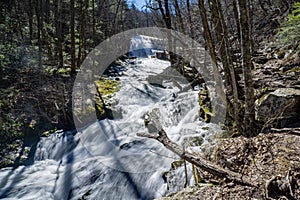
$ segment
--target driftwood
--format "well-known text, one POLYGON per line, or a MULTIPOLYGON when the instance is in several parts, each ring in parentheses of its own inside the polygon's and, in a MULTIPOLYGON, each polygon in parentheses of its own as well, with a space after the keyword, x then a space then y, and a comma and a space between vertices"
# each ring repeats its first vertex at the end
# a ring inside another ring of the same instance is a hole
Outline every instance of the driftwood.
POLYGON ((159 109, 154 109, 147 117, 145 124, 149 131, 149 133, 137 133, 138 136, 143 137, 151 138, 156 140, 163 144, 166 148, 170 150, 179 156, 183 159, 208 172, 211 174, 216 176, 220 178, 229 180, 241 185, 251 186, 254 187, 258 187, 258 184, 253 182, 246 176, 220 167, 211 162, 200 157, 190 153, 184 150, 184 148, 176 143, 169 139, 166 133, 162 127, 159 120, 159 109))

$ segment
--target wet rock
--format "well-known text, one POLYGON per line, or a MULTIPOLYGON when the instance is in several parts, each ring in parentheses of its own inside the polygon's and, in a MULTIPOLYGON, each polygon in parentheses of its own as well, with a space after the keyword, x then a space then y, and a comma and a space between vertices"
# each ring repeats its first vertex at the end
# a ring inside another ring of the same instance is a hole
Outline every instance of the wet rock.
POLYGON ((264 124, 268 124, 270 126, 277 127, 281 127, 279 128, 285 127, 292 126, 300 122, 300 90, 292 88, 279 88, 273 92, 266 94, 256 101, 256 119, 263 122, 264 124))
POLYGON ((148 83, 154 86, 161 87, 161 88, 165 88, 163 85, 163 78, 164 77, 160 76, 149 75, 146 80, 148 81, 148 83))
POLYGON ((120 147, 120 149, 127 150, 128 150, 134 146, 138 146, 136 145, 142 146, 146 144, 142 141, 136 140, 126 143, 122 144, 120 147))

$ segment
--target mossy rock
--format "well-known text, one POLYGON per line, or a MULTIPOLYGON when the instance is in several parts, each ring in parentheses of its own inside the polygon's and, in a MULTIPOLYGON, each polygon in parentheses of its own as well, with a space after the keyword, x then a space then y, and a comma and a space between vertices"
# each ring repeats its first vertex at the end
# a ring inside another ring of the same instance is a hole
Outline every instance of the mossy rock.
POLYGON ((96 112, 97 118, 100 119, 104 119, 106 116, 105 106, 106 108, 112 105, 107 101, 112 98, 114 95, 114 93, 120 90, 120 84, 119 82, 114 80, 106 79, 102 78, 94 82, 97 87, 97 90, 95 96, 95 105, 93 100, 89 99, 87 99, 85 103, 86 103, 84 110, 80 111, 80 114, 86 116, 90 115, 91 113, 96 112), (101 97, 98 97, 100 93, 101 97), (104 106, 103 102, 104 103, 106 104, 104 106))
POLYGON ((100 79, 95 82, 99 90, 100 94, 104 96, 104 97, 108 95, 110 95, 120 90, 120 85, 118 81, 107 79, 100 79))
POLYGON ((199 91, 198 96, 198 101, 200 106, 199 115, 205 122, 210 122, 211 117, 215 116, 214 115, 211 109, 211 103, 208 90, 206 89, 207 90, 203 90, 199 91))

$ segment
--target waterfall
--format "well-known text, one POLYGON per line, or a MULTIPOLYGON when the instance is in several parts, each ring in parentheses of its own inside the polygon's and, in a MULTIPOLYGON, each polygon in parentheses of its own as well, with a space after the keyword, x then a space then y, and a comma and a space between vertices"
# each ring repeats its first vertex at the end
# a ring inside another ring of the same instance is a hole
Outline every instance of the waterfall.
MULTIPOLYGON (((110 199, 118 200, 149 199, 158 198, 170 192, 177 191, 183 187, 184 178, 182 166, 177 172, 173 171, 168 184, 163 178, 164 173, 170 171, 171 163, 179 158, 158 142, 151 139, 138 137, 135 133, 147 131, 144 125, 144 116, 154 108, 158 108, 161 113, 162 124, 171 139, 176 142, 183 144, 189 149, 190 138, 198 137, 205 143, 209 140, 213 132, 219 132, 218 126, 214 124, 207 124, 199 120, 198 112, 199 108, 198 101, 198 91, 180 89, 189 85, 188 81, 178 81, 171 78, 158 78, 171 67, 169 62, 152 58, 139 57, 132 62, 124 63, 125 70, 120 78, 121 89, 115 95, 112 100, 118 103, 113 108, 122 113, 122 117, 111 120, 107 119, 96 122, 76 132, 58 132, 40 140, 37 147, 34 164, 27 166, 21 166, 15 169, 5 168, 0 170, 0 198, 15 199, 110 199), (154 85, 152 80, 160 80, 154 85), (173 183, 176 178, 178 184, 173 183)), ((189 184, 193 184, 190 165, 188 165, 189 176, 188 180, 189 184)), ((194 148, 189 150, 201 151, 200 147, 194 148)))

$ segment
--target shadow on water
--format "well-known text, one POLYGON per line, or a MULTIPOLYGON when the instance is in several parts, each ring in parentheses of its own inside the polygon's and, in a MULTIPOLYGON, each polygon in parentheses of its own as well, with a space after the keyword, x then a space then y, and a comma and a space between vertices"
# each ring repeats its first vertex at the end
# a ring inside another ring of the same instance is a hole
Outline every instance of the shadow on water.
POLYGON ((103 74, 104 75, 110 77, 118 77, 122 76, 123 72, 126 71, 126 67, 125 67, 121 65, 115 64, 113 64, 108 67, 106 69, 103 74))
MULTIPOLYGON (((138 185, 132 176, 132 173, 126 172, 128 171, 132 171, 127 169, 126 168, 115 154, 113 154, 113 158, 116 164, 118 169, 112 169, 115 170, 122 175, 128 184, 129 186, 128 190, 132 191, 132 199, 147 199, 147 197, 143 197, 142 193, 143 189, 138 185)), ((108 125, 106 126, 104 126, 99 120, 99 124, 104 133, 107 137, 108 140, 109 136, 108 134, 111 134, 113 138, 113 141, 111 141, 116 147, 117 149, 120 144, 119 139, 118 141, 116 131, 123 131, 120 129, 116 130, 112 124, 108 121, 108 125), (109 129, 106 128, 109 126, 109 129), (106 131, 109 130, 108 132, 106 131)), ((113 176, 116 177, 118 176, 113 176)))
POLYGON ((105 134, 107 138, 107 139, 111 136, 107 134, 111 134, 113 137, 113 141, 111 141, 114 145, 119 146, 119 141, 116 134, 117 131, 122 131, 119 129, 120 130, 115 130, 115 128, 109 120, 106 121, 108 122, 104 125, 103 123, 99 122, 100 130, 103 130, 103 134, 105 134))
POLYGON ((131 84, 132 88, 136 89, 136 90, 145 96, 150 98, 151 100, 156 101, 160 99, 156 96, 156 94, 154 94, 151 90, 150 91, 148 87, 145 87, 145 89, 146 91, 143 90, 138 88, 131 84))
POLYGON ((52 192, 55 195, 56 199, 62 199, 62 200, 66 199, 70 199, 72 195, 72 182, 73 178, 72 174, 73 168, 74 158, 74 154, 73 150, 77 145, 79 143, 74 140, 74 136, 77 132, 64 132, 62 139, 64 141, 65 145, 65 149, 62 155, 66 155, 65 166, 66 164, 65 169, 62 175, 62 185, 58 185, 58 181, 60 177, 59 170, 59 169, 64 161, 63 162, 63 157, 59 164, 57 168, 57 177, 52 192), (60 188, 57 187, 62 187, 60 188))
MULTIPOLYGON (((3 178, 0 183, 0 188, 4 188, 4 187, 7 183, 9 179, 14 173, 18 167, 23 165, 28 166, 33 164, 34 163, 34 159, 35 153, 37 149, 37 146, 40 140, 40 136, 38 132, 34 128, 36 121, 34 120, 29 119, 30 122, 25 126, 24 132, 24 136, 22 146, 18 155, 14 161, 12 168, 12 169, 8 174, 8 175, 3 178), (26 147, 29 147, 29 153, 25 152, 26 147), (22 161, 23 156, 27 157, 23 160, 22 161)), ((8 196, 7 195, 17 182, 17 181, 23 172, 25 171, 26 167, 23 167, 21 171, 16 174, 11 183, 4 191, 0 193, 0 198, 4 198, 8 196)))
POLYGON ((25 165, 14 177, 12 180, 12 181, 5 189, 3 187, 5 184, 6 186, 7 181, 10 176, 12 176, 15 170, 14 168, 10 173, 9 173, 7 177, 3 178, 7 180, 4 180, 6 183, 5 182, 3 186, 2 183, 2 181, 0 187, 4 189, 4 190, 0 193, 0 199, 5 198, 7 198, 9 193, 14 187, 17 183, 19 179, 20 180, 22 175, 24 172, 26 168, 25 165))
POLYGON ((139 188, 138 184, 134 181, 132 176, 131 173, 125 171, 127 170, 123 167, 123 166, 121 162, 119 162, 118 157, 117 159, 114 155, 114 160, 115 158, 116 162, 122 171, 118 172, 122 174, 127 181, 129 186, 130 186, 130 190, 131 188, 133 192, 132 194, 134 195, 133 199, 146 199, 146 197, 143 197, 142 194, 143 189, 141 188, 139 188))
MULTIPOLYGON (((52 191, 56 199, 69 199, 73 197, 72 190, 73 176, 74 154, 73 150, 79 142, 74 140, 74 135, 77 133, 71 132, 65 132, 62 138, 65 144, 63 144, 64 151, 62 155, 63 157, 57 169, 57 172, 64 162, 65 168, 62 174, 57 173, 57 177, 55 183, 54 187, 52 191)), ((22 176, 29 165, 32 165, 34 162, 34 154, 37 149, 37 145, 40 139, 38 136, 27 140, 24 139, 24 143, 18 157, 16 158, 15 163, 11 171, 1 180, 0 185, 0 199, 9 197, 10 193, 18 182, 22 180, 22 176), (25 149, 30 143, 30 149, 28 154, 28 158, 24 161, 24 165, 22 169, 19 168, 22 164, 21 158, 25 151, 25 149), (11 182, 8 184, 10 178, 11 182)), ((115 153, 113 157, 118 169, 120 169, 115 172, 120 174, 124 179, 128 188, 123 192, 128 191, 132 195, 132 199, 149 199, 149 197, 145 196, 145 192, 141 184, 134 178, 132 173, 127 172, 126 166, 122 162, 115 153)), ((116 133, 121 130, 115 127, 109 123, 106 127, 102 126, 103 130, 109 130, 109 134, 112 134, 115 141, 116 149, 119 144, 116 133)), ((118 181, 117 179, 112 181, 118 181)))
MULTIPOLYGON (((0 182, 0 195, 0 199, 8 197, 10 192, 19 181, 22 180, 21 176, 30 165, 34 164, 34 158, 40 138, 39 134, 33 129, 28 126, 24 132, 25 137, 24 138, 22 147, 17 158, 15 159, 14 164, 11 170, 0 182), (25 160, 22 159, 26 153, 26 147, 29 147, 30 149, 25 160), (18 171, 19 167, 24 165, 22 169, 18 171), (11 183, 7 186, 9 179, 11 179, 11 183), (9 178, 13 176, 13 178, 9 178)), ((72 185, 72 168, 74 160, 74 155, 72 150, 75 148, 78 142, 74 141, 74 136, 77 132, 69 132, 64 132, 62 139, 65 144, 61 147, 64 148, 62 155, 60 154, 61 157, 56 159, 62 159, 63 156, 63 155, 67 155, 66 158, 66 164, 64 172, 62 176, 62 185, 59 185, 59 194, 55 194, 57 197, 57 199, 69 199, 72 193, 71 189, 72 185)), ((57 182, 60 176, 58 172, 63 160, 61 160, 60 164, 58 165, 56 182, 52 192, 55 193, 57 189, 57 182)))

